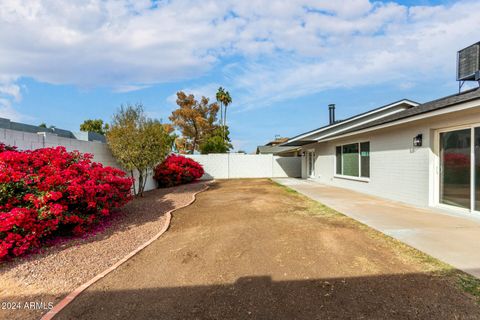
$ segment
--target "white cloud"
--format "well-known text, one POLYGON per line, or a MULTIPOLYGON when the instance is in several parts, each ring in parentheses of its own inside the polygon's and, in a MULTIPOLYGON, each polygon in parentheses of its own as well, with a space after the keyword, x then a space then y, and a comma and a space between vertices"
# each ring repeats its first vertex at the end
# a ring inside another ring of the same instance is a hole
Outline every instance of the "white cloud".
POLYGON ((408 8, 397 4, 374 4, 361 15, 351 16, 311 13, 303 15, 304 27, 295 29, 294 36, 290 34, 291 28, 276 28, 287 32, 274 32, 270 39, 275 44, 276 52, 256 59, 250 59, 244 64, 227 67, 225 71, 233 80, 231 84, 241 93, 241 104, 248 108, 335 88, 392 83, 407 83, 411 86, 429 81, 440 85, 447 82, 454 83, 456 56, 457 50, 479 40, 480 21, 476 16, 476 12, 480 12, 480 1, 463 1, 452 5, 408 8))
POLYGON ((0 96, 0 118, 5 118, 14 121, 20 121, 24 120, 31 119, 31 118, 22 114, 21 114, 13 108, 9 99, 1 98, 0 96))
POLYGON ((119 93, 124 93, 141 90, 150 87, 149 85, 135 85, 131 84, 133 85, 120 85, 113 88, 113 91, 119 93))
POLYGON ((12 83, 6 83, 4 84, 0 84, 0 96, 7 96, 11 97, 15 100, 14 101, 18 102, 22 99, 21 98, 20 86, 16 84, 12 83))
POLYGON ((15 79, 10 77, 2 76, 0 74, 0 117, 5 118, 16 121, 24 120, 30 118, 20 113, 14 109, 11 102, 20 102, 22 97, 21 94, 21 89, 19 85, 15 84, 15 79))
POLYGON ((413 83, 420 78, 446 81, 454 77, 455 51, 478 40, 480 1, 461 1, 445 5, 408 7, 395 3, 371 2, 367 0, 350 0, 346 1, 314 0, 201 1, 187 0, 158 1, 154 9, 151 1, 107 0, 64 1, 48 0, 3 0, 0 9, 0 91, 2 98, 17 101, 21 98, 21 90, 15 82, 1 80, 31 77, 38 81, 56 84, 69 84, 81 87, 111 87, 113 91, 126 92, 161 83, 196 78, 206 74, 225 61, 237 61, 225 68, 218 81, 238 92, 236 100, 248 107, 264 104, 333 88, 390 82, 413 83))

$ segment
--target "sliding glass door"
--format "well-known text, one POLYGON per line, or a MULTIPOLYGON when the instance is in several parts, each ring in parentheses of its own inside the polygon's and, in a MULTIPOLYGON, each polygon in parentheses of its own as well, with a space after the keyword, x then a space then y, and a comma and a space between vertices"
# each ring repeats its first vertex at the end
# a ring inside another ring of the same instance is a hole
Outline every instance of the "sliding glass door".
POLYGON ((440 202, 446 204, 466 208, 470 208, 471 202, 471 178, 471 129, 453 131, 440 133, 440 202))
POLYGON ((307 157, 307 176, 313 178, 315 175, 314 171, 315 163, 315 152, 313 151, 309 151, 306 153, 307 157))
POLYGON ((475 171, 474 180, 474 202, 474 210, 479 211, 480 211, 480 127, 476 127, 474 130, 474 173, 475 171))
POLYGON ((480 127, 472 127, 453 131, 441 132, 439 136, 440 147, 439 154, 440 162, 439 183, 440 181, 439 200, 440 203, 454 206, 471 210, 480 211, 480 127))

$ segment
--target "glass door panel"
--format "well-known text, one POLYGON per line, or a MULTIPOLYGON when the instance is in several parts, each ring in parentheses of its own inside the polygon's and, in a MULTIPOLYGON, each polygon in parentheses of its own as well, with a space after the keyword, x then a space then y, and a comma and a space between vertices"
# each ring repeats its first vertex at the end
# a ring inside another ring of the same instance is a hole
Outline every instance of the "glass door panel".
POLYGON ((474 210, 479 211, 480 211, 480 128, 478 127, 474 129, 474 136, 475 166, 474 170, 475 174, 475 180, 474 193, 475 197, 474 210))
POLYGON ((308 153, 307 151, 307 159, 308 177, 313 177, 314 173, 314 152, 309 151, 308 153))
POLYGON ((471 167, 470 157, 471 153, 471 129, 465 129, 461 130, 440 133, 440 202, 446 204, 460 207, 470 209, 471 189, 471 183, 470 179, 471 167))

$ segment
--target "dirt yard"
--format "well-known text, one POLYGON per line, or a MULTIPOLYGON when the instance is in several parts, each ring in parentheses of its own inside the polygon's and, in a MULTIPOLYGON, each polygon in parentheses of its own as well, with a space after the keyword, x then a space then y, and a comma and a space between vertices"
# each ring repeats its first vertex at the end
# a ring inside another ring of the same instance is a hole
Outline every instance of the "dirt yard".
POLYGON ((194 204, 175 213, 170 230, 162 237, 136 256, 83 293, 58 315, 58 319, 349 319, 480 319, 480 308, 475 297, 462 290, 458 284, 456 273, 445 274, 445 266, 374 231, 267 180, 232 180, 215 182, 208 191, 198 195, 194 204))

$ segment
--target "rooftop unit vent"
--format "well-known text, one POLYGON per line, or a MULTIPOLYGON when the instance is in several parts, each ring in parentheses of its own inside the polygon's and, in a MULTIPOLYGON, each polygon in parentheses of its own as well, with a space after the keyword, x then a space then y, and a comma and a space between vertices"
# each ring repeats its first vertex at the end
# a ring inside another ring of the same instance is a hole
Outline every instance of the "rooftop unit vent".
POLYGON ((479 42, 459 51, 457 58, 458 62, 457 69, 457 81, 480 81, 480 42, 479 42))

